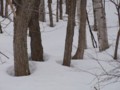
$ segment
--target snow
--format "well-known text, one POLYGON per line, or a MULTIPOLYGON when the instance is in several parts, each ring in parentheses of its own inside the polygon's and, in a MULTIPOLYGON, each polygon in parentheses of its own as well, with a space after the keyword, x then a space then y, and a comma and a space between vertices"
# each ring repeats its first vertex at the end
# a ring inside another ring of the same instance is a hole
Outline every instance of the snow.
MULTIPOLYGON (((64 16, 65 21, 59 21, 59 23, 55 23, 54 22, 55 26, 54 28, 49 27, 49 21, 47 16, 47 23, 45 23, 41 22, 40 24, 42 35, 42 41, 44 49, 44 62, 35 62, 31 60, 29 61, 30 67, 31 75, 27 76, 17 77, 14 76, 13 67, 14 62, 13 61, 13 22, 10 23, 7 27, 3 27, 4 33, 0 35, 0 51, 9 57, 9 59, 0 54, 0 90, 96 90, 97 87, 97 90, 119 90, 120 86, 120 82, 114 82, 110 84, 107 84, 111 81, 101 82, 99 81, 103 80, 102 76, 98 76, 105 73, 105 71, 110 72, 108 71, 116 67, 119 67, 120 65, 117 61, 113 60, 113 56, 115 44, 116 37, 118 29, 117 24, 118 23, 116 14, 115 13, 116 11, 114 5, 109 2, 107 2, 106 10, 108 31, 108 35, 110 47, 109 49, 103 52, 99 52, 98 48, 95 49, 92 47, 90 35, 87 26, 87 44, 88 48, 85 51, 84 59, 82 60, 72 60, 71 65, 71 67, 67 67, 62 65, 64 51, 65 39, 67 22, 65 17, 64 16)), ((74 54, 76 50, 78 38, 78 26, 75 27, 75 32, 73 46, 73 50, 72 54, 74 54)), ((28 36, 28 52, 30 55, 30 47, 29 42, 30 44, 30 39, 28 36)), ((10 20, 5 20, 2 22, 2 26, 6 26, 3 24, 8 24, 10 20)), ((97 37, 96 32, 93 32, 95 36, 95 37, 97 41, 97 37)), ((92 16, 90 13, 90 19, 92 24, 92 16)), ((91 2, 88 2, 88 5, 91 5, 91 2)), ((55 4, 53 4, 53 7, 55 7, 55 4)), ((120 56, 120 53, 118 53, 118 56, 120 56)), ((88 12, 91 13, 92 11, 88 12)), ((1 20, 3 20, 2 17, 1 20)))

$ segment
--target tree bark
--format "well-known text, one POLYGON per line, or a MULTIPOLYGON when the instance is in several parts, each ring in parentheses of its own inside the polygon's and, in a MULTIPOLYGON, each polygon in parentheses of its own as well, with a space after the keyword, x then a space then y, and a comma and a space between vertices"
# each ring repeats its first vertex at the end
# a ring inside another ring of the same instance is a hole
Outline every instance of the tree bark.
POLYGON ((59 0, 59 4, 60 8, 59 6, 60 14, 60 18, 62 21, 63 17, 63 11, 62 4, 62 0, 59 0))
POLYGON ((58 13, 59 5, 59 0, 57 0, 56 9, 56 22, 59 22, 59 15, 58 17, 59 11, 58 13))
POLYGON ((39 11, 39 20, 43 22, 45 22, 46 21, 45 16, 45 4, 44 0, 40 0, 39 11))
POLYGON ((39 15, 38 11, 39 13, 39 8, 40 0, 36 0, 35 7, 32 9, 36 10, 32 12, 31 20, 30 21, 29 26, 31 41, 31 56, 32 60, 37 61, 43 61, 43 50, 41 36, 40 28, 39 23, 39 15))
POLYGON ((8 18, 8 0, 6 0, 5 9, 5 17, 8 18))
POLYGON ((48 0, 48 4, 49 14, 50 26, 50 27, 54 27, 53 20, 52 10, 51 3, 52 5, 52 0, 48 0))
POLYGON ((68 14, 69 10, 69 0, 66 0, 66 14, 68 14))
POLYGON ((96 20, 95 10, 96 12, 95 7, 96 7, 95 0, 92 0, 93 6, 93 12, 94 20, 94 24, 93 28, 94 26, 93 30, 96 31, 97 31, 97 26, 96 23, 97 25, 96 20))
POLYGON ((1 7, 0 14, 3 18, 4 16, 4 5, 3 0, 0 0, 0 9, 1 7))
POLYGON ((14 47, 13 45, 14 51, 14 64, 15 76, 20 76, 29 75, 30 73, 28 61, 27 45, 27 32, 28 24, 30 20, 32 12, 34 5, 34 4, 36 0, 20 0, 20 3, 19 4, 23 7, 19 7, 19 5, 16 9, 16 16, 14 22, 14 44, 13 42, 14 47))
POLYGON ((0 25, 0 33, 3 33, 1 23, 0 25))
POLYGON ((96 0, 94 1, 95 7, 94 8, 95 12, 96 26, 96 27, 98 31, 98 37, 99 47, 99 51, 103 51, 107 49, 108 47, 109 49, 108 41, 107 28, 106 22, 105 9, 104 11, 102 0, 96 0))
POLYGON ((74 28, 75 24, 74 26, 75 22, 75 13, 76 9, 75 11, 76 7, 75 8, 76 4, 76 0, 68 0, 69 2, 69 7, 70 7, 68 19, 67 30, 66 37, 65 46, 64 57, 63 61, 63 65, 68 66, 70 66, 71 60, 71 59, 72 45, 74 32, 74 28))
POLYGON ((83 59, 85 46, 86 38, 86 9, 87 1, 85 0, 81 0, 80 5, 80 11, 81 15, 80 16, 80 23, 79 27, 80 25, 79 34, 78 47, 76 52, 74 56, 73 55, 73 59, 83 59))
POLYGON ((77 17, 79 23, 80 21, 80 4, 81 0, 77 0, 77 6, 76 4, 77 10, 77 17))

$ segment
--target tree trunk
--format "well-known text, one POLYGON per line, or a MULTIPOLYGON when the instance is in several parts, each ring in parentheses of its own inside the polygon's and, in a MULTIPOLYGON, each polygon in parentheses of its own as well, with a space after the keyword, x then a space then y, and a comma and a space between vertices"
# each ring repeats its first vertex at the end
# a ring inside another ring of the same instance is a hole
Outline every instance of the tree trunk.
POLYGON ((60 14, 60 18, 62 21, 63 17, 63 11, 62 4, 62 0, 59 0, 59 4, 60 8, 59 6, 60 14))
POLYGON ((65 46, 64 57, 63 61, 63 65, 68 66, 70 66, 71 60, 71 59, 72 45, 74 32, 74 28, 75 24, 74 26, 75 22, 75 13, 76 9, 75 11, 76 7, 75 8, 76 4, 76 0, 68 0, 69 2, 69 7, 70 7, 68 19, 67 30, 66 37, 65 46))
POLYGON ((94 4, 95 15, 96 23, 96 27, 98 31, 98 37, 99 47, 99 51, 103 51, 107 49, 108 48, 109 48, 108 42, 107 29, 106 22, 105 9, 104 11, 102 0, 95 0, 94 2, 95 6, 94 4))
POLYGON ((18 6, 16 9, 16 15, 14 23, 14 45, 13 43, 14 47, 14 64, 15 76, 20 76, 29 75, 30 73, 28 61, 27 45, 27 32, 28 24, 30 20, 32 11, 33 10, 34 2, 37 0, 21 0, 19 4, 23 7, 22 8, 18 6))
POLYGON ((77 6, 76 4, 77 8, 77 17, 79 23, 80 21, 80 4, 81 0, 77 0, 77 6))
MULTIPOLYGON (((43 61, 43 50, 41 36, 39 22, 39 13, 38 12, 34 12, 33 10, 32 15, 29 25, 30 34, 31 40, 31 56, 32 60, 37 61, 43 61)), ((39 5, 40 1, 38 0, 36 0, 35 6, 34 9, 35 11, 39 11, 39 5)))
POLYGON ((0 14, 3 18, 4 16, 4 5, 3 0, 0 0, 0 14))
POLYGON ((45 4, 44 0, 40 0, 39 11, 39 20, 43 22, 45 22, 46 21, 45 16, 45 4))
POLYGON ((94 24, 93 28, 94 26, 93 30, 96 31, 97 31, 97 26, 96 23, 97 25, 96 20, 95 10, 96 12, 95 7, 96 7, 95 0, 92 0, 93 6, 93 12, 94 20, 94 24))
POLYGON ((69 10, 69 0, 66 0, 66 14, 68 14, 69 10))
POLYGON ((8 0, 6 0, 5 9, 5 17, 8 18, 8 0))
POLYGON ((85 0, 81 0, 80 5, 80 14, 81 12, 80 19, 80 25, 79 34, 78 47, 76 52, 74 56, 72 57, 75 59, 83 59, 85 46, 86 38, 86 9, 87 1, 85 0))
POLYGON ((49 14, 50 23, 50 27, 54 27, 53 23, 53 19, 52 10, 51 3, 52 5, 52 0, 48 0, 48 4, 49 14))
POLYGON ((1 23, 0 25, 0 33, 3 33, 1 23))
POLYGON ((114 55, 114 59, 117 59, 117 54, 119 42, 120 35, 120 31, 119 29, 117 36, 115 49, 114 55))
POLYGON ((57 0, 56 11, 56 22, 59 22, 59 17, 58 15, 59 11, 58 13, 59 5, 59 0, 57 0))

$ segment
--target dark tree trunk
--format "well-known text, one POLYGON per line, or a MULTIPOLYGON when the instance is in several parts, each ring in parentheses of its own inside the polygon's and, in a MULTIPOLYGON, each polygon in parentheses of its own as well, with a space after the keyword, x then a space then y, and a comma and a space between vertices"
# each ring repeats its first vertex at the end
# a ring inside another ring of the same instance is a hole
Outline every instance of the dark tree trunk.
POLYGON ((76 7, 75 9, 76 4, 76 0, 68 0, 69 2, 69 7, 70 7, 68 19, 67 31, 66 35, 65 48, 64 54, 63 65, 68 66, 70 66, 71 60, 71 59, 72 45, 74 32, 74 28, 75 24, 74 26, 75 22, 75 13, 76 9, 75 11, 76 7))
POLYGON ((53 23, 53 19, 52 10, 51 3, 52 5, 52 0, 48 0, 48 4, 49 14, 50 23, 50 27, 54 27, 53 23))
POLYGON ((66 14, 68 14, 69 10, 69 0, 66 0, 66 14))
POLYGON ((22 7, 17 7, 16 10, 16 15, 14 23, 14 45, 13 43, 14 47, 14 64, 15 76, 20 76, 29 75, 30 73, 28 61, 27 45, 27 31, 29 20, 30 22, 31 15, 33 8, 34 4, 36 0, 20 0, 20 3, 19 4, 23 7, 21 8, 22 7))
POLYGON ((6 0, 5 9, 5 17, 8 18, 8 0, 6 0))
POLYGON ((117 59, 117 54, 119 42, 120 35, 120 31, 119 29, 117 36, 115 49, 114 55, 114 59, 117 59))
POLYGON ((81 0, 80 9, 81 16, 80 17, 80 25, 79 34, 78 47, 76 52, 74 56, 72 57, 75 59, 83 59, 84 52, 86 39, 86 7, 87 1, 85 0, 81 0))
MULTIPOLYGON (((33 10, 32 14, 31 21, 30 19, 29 27, 31 39, 31 56, 32 60, 37 61, 43 61, 43 50, 41 36, 39 22, 39 13, 38 12, 34 12, 33 10)), ((36 0, 35 6, 34 9, 35 11, 39 11, 39 2, 40 4, 39 0, 36 0)))
POLYGON ((58 12, 59 6, 59 0, 57 0, 56 11, 56 22, 59 22, 58 12))
POLYGON ((0 0, 0 5, 1 5, 0 9, 1 7, 0 14, 3 18, 4 16, 4 5, 3 0, 0 0))
POLYGON ((93 30, 96 31, 97 31, 97 27, 96 23, 97 25, 96 18, 95 11, 96 11, 94 7, 95 7, 95 0, 92 0, 93 6, 93 10, 94 20, 94 24, 93 28, 94 26, 93 30))
POLYGON ((46 21, 45 16, 45 4, 44 0, 40 0, 39 13, 39 20, 43 22, 45 22, 46 21))
POLYGON ((0 25, 0 33, 3 33, 1 23, 0 25))
POLYGON ((62 21, 63 17, 63 11, 62 4, 62 0, 59 1, 59 4, 60 8, 59 6, 60 14, 60 18, 62 21))

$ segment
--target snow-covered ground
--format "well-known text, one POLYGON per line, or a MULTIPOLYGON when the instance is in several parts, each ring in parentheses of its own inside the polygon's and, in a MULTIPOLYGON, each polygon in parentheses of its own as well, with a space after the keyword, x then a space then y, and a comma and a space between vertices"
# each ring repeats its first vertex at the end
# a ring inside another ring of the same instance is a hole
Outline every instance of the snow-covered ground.
MULTIPOLYGON (((9 24, 6 28, 3 28, 4 33, 0 35, 0 51, 5 54, 10 58, 8 59, 0 54, 0 90, 119 90, 120 86, 120 83, 116 81, 118 80, 119 82, 119 78, 115 78, 109 81, 107 81, 108 77, 106 80, 103 78, 107 76, 101 76, 110 70, 112 69, 120 66, 119 62, 114 61, 113 58, 115 43, 117 33, 118 29, 118 23, 117 19, 116 12, 114 5, 109 2, 107 2, 106 7, 107 22, 108 28, 108 33, 110 48, 107 50, 103 52, 99 52, 97 47, 95 50, 92 46, 91 41, 91 37, 87 26, 87 42, 88 49, 85 50, 85 55, 83 60, 72 60, 71 67, 67 67, 62 65, 64 50, 65 38, 66 32, 67 20, 58 22, 60 23, 55 23, 55 27, 53 29, 48 26, 49 22, 47 17, 47 23, 40 23, 41 30, 42 34, 42 41, 44 49, 44 57, 45 61, 43 62, 37 62, 29 61, 30 65, 31 74, 30 76, 18 77, 14 77, 13 74, 13 43, 13 23, 9 24), (102 82, 103 79, 105 81, 107 82, 102 82), (100 74, 103 73, 102 75, 100 74)), ((76 26, 75 29, 74 41, 73 46, 73 50, 72 54, 74 54, 76 50, 78 37, 78 26, 76 26)), ((89 10, 89 14, 91 22, 92 24, 92 12, 90 8, 89 10)), ((28 36, 28 52, 30 55, 30 47, 29 45, 30 39, 28 36)), ((9 20, 2 21, 2 25, 9 23, 9 20)), ((88 2, 88 7, 91 8, 91 2, 88 2)), ((97 37, 96 32, 93 32, 95 36, 97 41, 97 37)), ((120 54, 118 51, 118 56, 120 56, 120 54)), ((55 7, 55 4, 53 4, 53 7, 55 7)), ((119 74, 119 68, 117 73, 119 74)), ((55 1, 57 0, 52 0, 55 1)))

